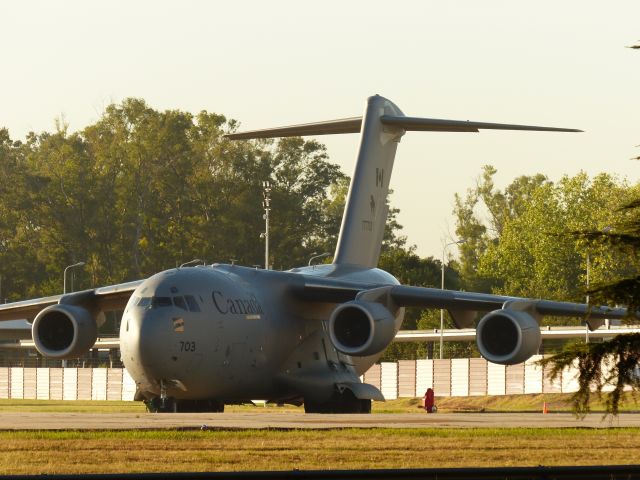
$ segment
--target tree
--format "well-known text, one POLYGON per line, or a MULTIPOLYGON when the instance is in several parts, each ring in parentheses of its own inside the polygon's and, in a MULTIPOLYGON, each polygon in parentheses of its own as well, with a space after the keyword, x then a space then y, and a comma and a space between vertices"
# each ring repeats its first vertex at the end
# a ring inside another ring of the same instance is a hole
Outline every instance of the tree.
POLYGON ((548 182, 545 176, 539 174, 531 177, 527 176, 517 177, 503 192, 495 188, 493 178, 497 171, 493 166, 485 165, 475 188, 468 190, 464 199, 457 194, 455 196, 456 236, 466 241, 459 245, 460 259, 460 274, 463 288, 472 291, 491 292, 500 281, 486 274, 479 274, 481 260, 491 245, 499 241, 506 223, 511 219, 519 217, 529 204, 534 191, 548 182))
POLYGON ((258 235, 263 231, 262 182, 268 180, 273 186, 272 239, 272 264, 285 268, 306 263, 315 246, 333 221, 322 212, 327 193, 343 181, 344 174, 328 160, 323 144, 296 138, 279 141, 231 142, 223 135, 237 128, 237 123, 218 114, 203 112, 195 115, 177 110, 157 111, 140 99, 126 99, 119 104, 109 105, 97 122, 73 134, 60 122, 55 132, 30 133, 24 142, 12 141, 6 129, 0 129, 0 267, 3 297, 19 299, 61 292, 63 267, 78 261, 86 261, 85 273, 74 286, 83 288, 138 279, 196 258, 227 263, 233 258, 246 265, 263 264, 263 244, 258 235))
MULTIPOLYGON (((573 397, 574 410, 580 417, 589 412, 592 395, 602 396, 604 387, 609 386, 614 387, 606 396, 606 412, 617 416, 625 388, 629 387, 636 391, 640 389, 640 376, 637 369, 640 364, 640 334, 617 335, 612 340, 600 343, 576 344, 568 344, 563 351, 542 361, 542 365, 550 370, 551 377, 557 377, 565 368, 577 365, 579 389, 573 397)), ((629 191, 629 199, 614 214, 611 219, 611 227, 604 230, 574 231, 573 236, 584 241, 593 248, 610 250, 612 255, 628 259, 624 268, 611 271, 613 279, 601 279, 588 292, 595 304, 625 305, 631 313, 640 311, 640 268, 639 264, 640 242, 640 186, 629 191)), ((630 314, 633 320, 637 320, 637 315, 630 314)))
MULTIPOLYGON (((415 253, 415 247, 405 248, 398 247, 386 249, 381 256, 380 268, 392 272, 401 283, 426 287, 439 288, 441 277, 441 262, 430 257, 422 258, 415 253)), ((392 343, 385 351, 381 361, 388 361, 404 359, 427 358, 426 344, 416 343, 392 343)), ((436 310, 426 310, 413 308, 406 310, 402 328, 407 330, 430 328, 423 323, 424 316, 432 312, 440 312, 436 310)), ((454 269, 446 269, 446 279, 448 288, 458 288, 459 280, 454 269)), ((438 329, 439 327, 439 315, 438 317, 438 329)))
POLYGON ((613 268, 626 269, 626 260, 612 255, 605 249, 586 244, 583 239, 565 235, 567 231, 591 229, 605 229, 609 223, 610 212, 629 189, 625 184, 606 174, 601 174, 591 179, 583 172, 573 177, 566 176, 554 184, 541 175, 517 178, 503 191, 495 189, 492 178, 496 171, 491 167, 485 167, 481 179, 475 189, 470 190, 464 203, 458 197, 456 209, 458 220, 456 233, 467 241, 461 245, 461 273, 463 286, 470 289, 479 286, 494 293, 534 298, 545 298, 561 300, 583 301, 587 259, 591 264, 590 279, 595 282, 613 268), (484 211, 486 220, 480 215, 484 211))
MULTIPOLYGON (((70 132, 62 121, 53 132, 30 133, 23 143, 11 139, 7 130, 0 128, 0 272, 3 298, 20 299, 58 293, 62 286, 62 272, 67 265, 81 261, 87 262, 75 285, 75 289, 139 279, 199 257, 209 263, 236 261, 244 266, 264 263, 262 183, 269 180, 272 188, 270 264, 283 269, 306 264, 314 252, 333 251, 337 238, 349 179, 328 158, 325 147, 316 141, 297 138, 234 142, 223 135, 238 128, 238 123, 219 114, 203 111, 196 115, 178 110, 155 111, 141 99, 131 98, 108 106, 97 121, 78 132, 70 132)), ((385 244, 389 249, 403 245, 404 238, 398 235, 397 209, 390 208, 385 244)))
MULTIPOLYGON (((573 397, 574 411, 579 415, 584 415, 590 411, 590 403, 593 388, 595 395, 601 396, 605 385, 613 385, 613 390, 606 395, 606 412, 617 416, 624 389, 628 387, 637 392, 640 388, 640 376, 637 371, 640 364, 640 334, 617 335, 609 342, 568 345, 564 351, 554 356, 544 359, 542 363, 556 377, 565 367, 577 364, 579 389, 573 397)), ((637 319, 637 313, 640 309, 640 269, 638 265, 640 250, 640 186, 636 185, 622 202, 620 207, 613 212, 607 229, 581 229, 573 231, 573 235, 591 247, 604 249, 613 255, 627 259, 626 268, 614 270, 610 278, 602 278, 589 292, 595 303, 625 305, 630 313, 630 317, 637 319)), ((640 45, 634 45, 629 48, 639 49, 640 45)))

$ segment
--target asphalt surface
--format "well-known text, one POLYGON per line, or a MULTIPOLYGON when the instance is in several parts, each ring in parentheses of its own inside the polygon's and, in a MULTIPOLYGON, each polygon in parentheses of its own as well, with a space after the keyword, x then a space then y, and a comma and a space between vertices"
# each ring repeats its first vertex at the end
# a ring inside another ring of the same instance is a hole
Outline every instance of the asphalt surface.
POLYGON ((615 418, 603 419, 602 414, 590 414, 583 421, 567 413, 463 413, 447 414, 443 413, 429 414, 351 414, 343 415, 288 413, 284 412, 278 413, 131 413, 29 413, 9 412, 0 414, 0 430, 121 430, 144 429, 258 429, 262 428, 287 429, 368 428, 419 428, 438 427, 461 428, 497 428, 520 427, 534 428, 549 427, 599 428, 612 427, 640 427, 640 414, 622 414, 615 418))

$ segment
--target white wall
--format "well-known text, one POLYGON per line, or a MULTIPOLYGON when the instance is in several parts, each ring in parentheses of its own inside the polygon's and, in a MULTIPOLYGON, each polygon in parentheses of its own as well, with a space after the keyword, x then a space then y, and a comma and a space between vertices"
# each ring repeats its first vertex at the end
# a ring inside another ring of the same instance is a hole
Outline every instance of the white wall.
MULTIPOLYGON (((536 355, 522 365, 508 368, 479 359, 464 359, 403 361, 401 365, 394 362, 384 362, 374 366, 363 375, 364 381, 376 385, 387 399, 402 397, 422 397, 428 388, 433 388, 436 396, 463 396, 484 394, 493 395, 504 395, 510 392, 538 393, 547 392, 573 393, 579 388, 576 379, 577 369, 573 367, 563 372, 560 378, 552 382, 536 363, 541 357, 536 355)), ((90 368, 12 368, 0 368, 0 398, 29 399, 102 400, 120 400, 133 401, 136 389, 135 382, 125 369, 90 368)))

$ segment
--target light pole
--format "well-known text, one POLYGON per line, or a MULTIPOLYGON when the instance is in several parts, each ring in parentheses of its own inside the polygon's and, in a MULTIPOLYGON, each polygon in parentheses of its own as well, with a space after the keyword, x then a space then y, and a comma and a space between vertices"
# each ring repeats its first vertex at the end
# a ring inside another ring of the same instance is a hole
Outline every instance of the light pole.
MULTIPOLYGON (((445 254, 448 247, 452 245, 464 243, 466 241, 463 239, 451 242, 444 245, 442 253, 441 272, 441 289, 444 290, 444 284, 445 262, 445 254)), ((444 309, 440 309, 440 359, 443 359, 443 345, 444 313, 444 309)))
POLYGON ((316 255, 315 252, 312 257, 309 259, 308 266, 311 266, 313 261, 313 260, 326 257, 331 255, 331 253, 327 252, 324 253, 316 255))
POLYGON ((86 262, 79 262, 68 266, 64 269, 63 276, 63 294, 66 294, 67 274, 67 271, 72 268, 77 267, 84 266, 86 262))
POLYGON ((269 181, 263 181, 263 206, 266 213, 262 216, 265 220, 265 232, 260 237, 265 239, 265 270, 269 270, 269 222, 270 202, 271 198, 270 197, 271 187, 269 181))
MULTIPOLYGON (((588 251, 586 254, 586 304, 589 305, 590 303, 589 289, 590 285, 590 256, 588 251)), ((589 325, 590 324, 586 323, 585 343, 589 343, 589 325)))
POLYGON ((195 264, 204 263, 201 259, 193 259, 193 260, 181 264, 178 268, 181 268, 195 264))

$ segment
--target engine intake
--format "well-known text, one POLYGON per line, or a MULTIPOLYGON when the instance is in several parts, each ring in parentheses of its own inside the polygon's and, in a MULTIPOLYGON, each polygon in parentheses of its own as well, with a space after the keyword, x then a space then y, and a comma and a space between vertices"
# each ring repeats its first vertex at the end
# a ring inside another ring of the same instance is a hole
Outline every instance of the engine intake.
POLYGON ((504 365, 511 365, 521 363, 537 353, 539 349, 541 341, 540 327, 535 318, 525 311, 503 309, 491 312, 483 317, 478 324, 476 332, 476 340, 478 348, 483 357, 491 362, 504 365))
POLYGON ((37 314, 32 325, 32 334, 36 349, 44 356, 59 359, 65 359, 76 358, 86 353, 94 345, 97 338, 97 324, 90 312, 79 306, 64 304, 60 304, 47 307, 37 314))
POLYGON ((378 353, 385 349, 393 339, 395 335, 395 319, 392 313, 380 303, 355 300, 340 305, 333 311, 329 320, 329 332, 332 343, 339 352, 355 356, 366 356, 378 353))

